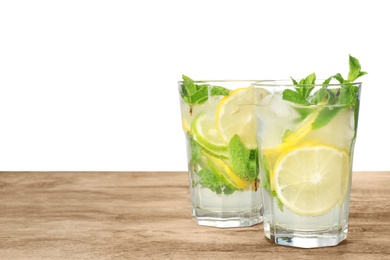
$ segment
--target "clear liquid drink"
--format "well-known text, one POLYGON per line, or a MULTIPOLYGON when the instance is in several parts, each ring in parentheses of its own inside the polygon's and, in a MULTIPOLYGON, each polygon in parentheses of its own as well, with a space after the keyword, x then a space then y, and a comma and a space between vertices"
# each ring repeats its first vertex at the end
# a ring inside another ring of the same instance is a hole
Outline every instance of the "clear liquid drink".
POLYGON ((262 217, 261 213, 262 207, 261 193, 259 189, 258 164, 258 155, 253 112, 253 89, 249 85, 255 81, 193 81, 187 77, 183 76, 183 81, 179 81, 180 102, 183 128, 187 144, 188 168, 193 219, 200 225, 220 227, 236 227, 249 226, 262 222, 262 217))
POLYGON ((348 230, 348 222, 353 152, 357 127, 360 91, 361 83, 353 83, 297 86, 289 82, 275 81, 262 84, 255 84, 255 89, 261 89, 267 93, 261 100, 257 100, 254 107, 259 151, 261 188, 264 202, 264 231, 266 237, 278 244, 300 247, 316 247, 336 245, 346 238, 348 230), (291 93, 303 93, 308 90, 307 100, 298 101, 294 99, 297 95, 291 93), (349 99, 343 97, 348 91, 349 99))

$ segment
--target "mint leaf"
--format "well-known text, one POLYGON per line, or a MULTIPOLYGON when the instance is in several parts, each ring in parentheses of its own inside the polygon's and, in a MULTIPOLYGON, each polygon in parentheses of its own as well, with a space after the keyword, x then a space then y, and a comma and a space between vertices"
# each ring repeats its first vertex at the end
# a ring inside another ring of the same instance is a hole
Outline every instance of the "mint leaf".
POLYGON ((313 73, 309 75, 304 79, 304 80, 302 84, 309 85, 315 84, 316 76, 316 75, 317 74, 313 73))
POLYGON ((328 85, 333 78, 333 77, 334 76, 330 77, 323 81, 325 82, 321 83, 326 86, 327 85, 328 85))
POLYGON ((339 100, 339 104, 344 104, 348 107, 353 107, 355 106, 357 101, 358 101, 358 94, 359 90, 358 87, 352 84, 348 84, 348 83, 343 85, 340 91, 339 100))
POLYGON ((193 80, 188 77, 184 75, 182 75, 183 82, 182 87, 182 91, 185 96, 190 97, 193 93, 197 91, 198 88, 197 87, 193 81, 193 80))
POLYGON ((192 94, 189 98, 191 104, 201 104, 205 102, 208 98, 208 88, 206 87, 201 87, 193 93, 192 94))
POLYGON ((252 181, 256 179, 258 175, 258 155, 256 150, 251 150, 245 147, 240 138, 236 133, 230 140, 228 148, 231 168, 238 177, 244 178, 249 181, 252 181))
POLYGON ((344 107, 329 107, 331 108, 325 107, 319 113, 312 124, 312 128, 313 130, 318 129, 328 124, 344 107))
POLYGON ((181 85, 180 94, 183 99, 186 103, 190 105, 201 104, 205 102, 208 99, 209 95, 209 89, 211 89, 210 91, 210 95, 213 96, 221 95, 225 96, 229 94, 230 90, 220 86, 211 86, 208 84, 203 84, 201 85, 195 84, 195 82, 190 78, 188 76, 182 75, 183 82, 181 85))
POLYGON ((222 192, 222 188, 224 185, 224 183, 209 169, 201 169, 198 173, 200 179, 199 183, 204 187, 209 188, 209 189, 217 194, 221 194, 222 192))
POLYGON ((325 103, 328 97, 328 94, 327 87, 325 84, 324 86, 314 93, 311 100, 310 99, 310 103, 315 105, 325 103))
POLYGON ((182 97, 185 102, 191 105, 198 104, 200 104, 206 101, 208 97, 208 85, 199 85, 195 84, 193 80, 187 76, 183 75, 182 76, 183 82, 181 85, 181 89, 180 93, 182 97))
POLYGON ((327 89, 328 94, 327 94, 328 96, 327 103, 325 104, 330 105, 337 104, 338 100, 339 93, 339 89, 327 89))
POLYGON ((189 135, 187 136, 189 143, 190 141, 191 153, 191 163, 195 165, 199 163, 198 162, 200 158, 200 147, 193 138, 189 135))
POLYGON ((361 76, 362 76, 368 73, 366 72, 362 72, 361 70, 361 66, 359 60, 354 57, 350 55, 349 56, 349 68, 348 81, 351 82, 355 81, 355 80, 361 76))
POLYGON ((245 147, 240 138, 236 133, 231 139, 229 143, 229 147, 228 148, 231 165, 232 170, 240 177, 242 178, 247 177, 248 170, 248 166, 250 154, 250 150, 245 147))
POLYGON ((336 80, 340 82, 338 83, 344 83, 345 81, 341 74, 339 73, 335 74, 332 78, 336 79, 336 80))
POLYGON ((296 87, 296 91, 301 97, 305 99, 309 96, 311 92, 314 87, 313 84, 315 84, 316 77, 315 73, 313 73, 302 79, 297 85, 295 80, 293 80, 294 84, 296 87))
POLYGON ((308 99, 309 96, 314 87, 313 84, 315 84, 316 77, 315 73, 312 73, 305 78, 301 79, 299 83, 294 79, 290 77, 292 79, 293 83, 295 86, 295 91, 290 89, 283 90, 282 99, 290 102, 302 105, 309 105, 311 104, 308 99))
POLYGON ((290 89, 287 89, 283 91, 282 95, 282 99, 296 104, 305 105, 310 105, 310 104, 306 99, 297 92, 294 91, 290 89))
POLYGON ((231 91, 223 87, 219 86, 213 86, 211 90, 211 96, 223 95, 224 96, 228 95, 230 92, 231 91))
POLYGON ((228 186, 226 186, 223 188, 223 192, 225 195, 229 195, 231 194, 236 190, 228 186))
POLYGON ((302 121, 309 115, 313 112, 313 110, 309 108, 309 106, 305 107, 295 107, 295 110, 299 113, 300 117, 301 118, 299 118, 295 121, 298 122, 302 121))

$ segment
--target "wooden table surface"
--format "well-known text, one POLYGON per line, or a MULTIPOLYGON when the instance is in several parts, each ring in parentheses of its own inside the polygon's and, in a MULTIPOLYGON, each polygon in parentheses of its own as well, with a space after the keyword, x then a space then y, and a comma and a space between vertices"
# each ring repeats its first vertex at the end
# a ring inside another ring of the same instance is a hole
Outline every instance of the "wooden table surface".
POLYGON ((348 239, 337 246, 314 249, 301 249, 275 245, 270 242, 264 237, 262 224, 246 228, 238 228, 222 229, 198 226, 191 218, 190 204, 187 173, 181 172, 0 172, 0 259, 200 259, 354 259, 390 259, 390 172, 355 172, 353 177, 348 239))

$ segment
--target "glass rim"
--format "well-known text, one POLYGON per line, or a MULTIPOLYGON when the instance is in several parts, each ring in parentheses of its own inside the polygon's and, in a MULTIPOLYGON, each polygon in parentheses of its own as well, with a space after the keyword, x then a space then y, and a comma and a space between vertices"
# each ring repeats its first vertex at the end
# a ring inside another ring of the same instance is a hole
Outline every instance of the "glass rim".
MULTIPOLYGON (((294 87, 298 86, 294 84, 291 79, 289 80, 263 80, 250 84, 254 87, 294 87)), ((307 86, 314 87, 319 86, 317 87, 330 86, 335 86, 350 85, 361 86, 363 82, 350 82, 346 83, 334 82, 330 82, 327 84, 322 83, 306 84, 297 84, 300 86, 307 86)))
MULTIPOLYGON (((255 79, 257 80, 245 79, 227 79, 223 80, 219 79, 220 80, 193 80, 194 83, 212 83, 214 82, 219 83, 228 82, 226 83, 235 82, 249 82, 253 83, 256 82, 269 81, 273 81, 271 80, 263 80, 255 79)), ((182 80, 177 82, 181 84, 185 81, 182 80)))

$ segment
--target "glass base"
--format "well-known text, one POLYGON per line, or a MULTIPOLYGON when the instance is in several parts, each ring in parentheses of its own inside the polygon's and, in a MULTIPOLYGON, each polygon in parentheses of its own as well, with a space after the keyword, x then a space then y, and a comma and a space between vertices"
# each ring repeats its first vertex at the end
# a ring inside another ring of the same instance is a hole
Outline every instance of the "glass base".
POLYGON ((317 231, 298 231, 294 230, 284 229, 280 227, 274 227, 265 222, 264 223, 264 233, 266 237, 275 243, 281 245, 296 247, 305 248, 316 248, 321 247, 334 246, 346 239, 348 230, 347 226, 342 228, 317 231))
POLYGON ((222 228, 245 227, 254 226, 252 225, 258 224, 262 222, 262 215, 260 210, 243 212, 225 212, 209 211, 196 208, 192 208, 192 216, 195 221, 198 225, 215 227, 222 228))

